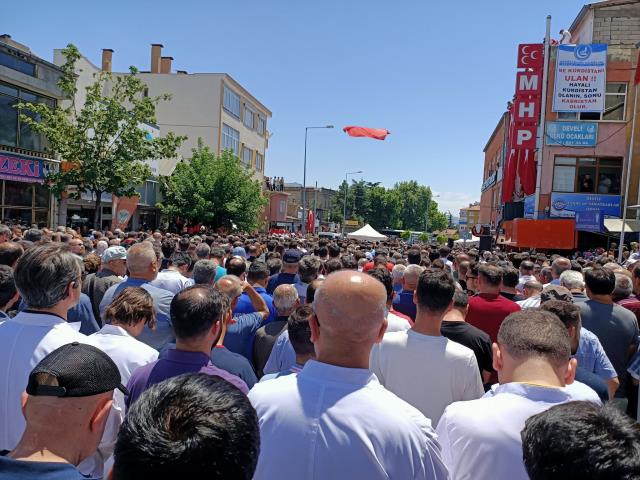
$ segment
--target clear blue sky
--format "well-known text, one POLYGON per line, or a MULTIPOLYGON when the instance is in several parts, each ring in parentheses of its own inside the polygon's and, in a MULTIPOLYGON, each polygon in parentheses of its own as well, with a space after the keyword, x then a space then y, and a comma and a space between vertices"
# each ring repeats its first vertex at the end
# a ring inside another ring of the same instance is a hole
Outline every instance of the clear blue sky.
POLYGON ((380 1, 376 0, 274 0, 180 1, 112 0, 105 2, 34 0, 4 4, 0 29, 30 47, 37 54, 51 61, 53 50, 74 42, 83 54, 99 65, 102 48, 114 48, 114 70, 123 71, 131 64, 148 71, 151 43, 163 43, 163 54, 174 57, 173 68, 196 72, 228 72, 274 113, 268 127, 273 134, 267 154, 267 174, 301 182, 305 126, 334 124, 336 129, 310 131, 307 182, 329 187, 338 186, 346 171, 364 170, 363 178, 390 186, 397 181, 415 179, 439 193, 440 210, 450 209, 454 214, 469 201, 479 200, 483 160, 483 148, 514 90, 517 43, 540 42, 544 35, 546 14, 552 15, 552 36, 557 38, 559 30, 569 26, 585 2, 573 0, 465 0, 454 2, 427 0, 380 1), (348 137, 340 129, 347 125, 387 128, 392 132, 385 142, 348 137))

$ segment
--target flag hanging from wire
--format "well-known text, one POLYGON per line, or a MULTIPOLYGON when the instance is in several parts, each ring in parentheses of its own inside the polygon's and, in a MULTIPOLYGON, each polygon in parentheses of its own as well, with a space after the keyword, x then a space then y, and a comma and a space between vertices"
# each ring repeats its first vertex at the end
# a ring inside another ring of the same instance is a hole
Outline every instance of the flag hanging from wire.
POLYGON ((390 134, 389 130, 383 129, 362 127, 358 126, 347 126, 343 128, 343 131, 352 137, 366 137, 375 139, 380 140, 385 140, 386 136, 390 134))
POLYGON ((636 85, 640 83, 640 53, 639 51, 637 63, 634 80, 634 85, 636 85))

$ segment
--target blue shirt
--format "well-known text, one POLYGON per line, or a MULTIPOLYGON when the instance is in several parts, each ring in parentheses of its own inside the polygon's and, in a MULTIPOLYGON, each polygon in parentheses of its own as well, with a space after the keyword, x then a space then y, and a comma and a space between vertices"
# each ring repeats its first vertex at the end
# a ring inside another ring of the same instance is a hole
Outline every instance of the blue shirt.
MULTIPOLYGON (((247 292, 243 292, 239 298, 236 307, 233 311, 234 315, 240 314, 253 313, 256 311, 247 292)), ((276 309, 273 305, 273 297, 267 293, 266 289, 261 287, 256 286, 254 288, 264 300, 268 307, 270 313, 265 323, 269 323, 276 319, 277 315, 276 309)))
POLYGON ((582 327, 580 331, 580 336, 578 349, 574 357, 578 362, 578 366, 586 371, 597 375, 605 381, 618 376, 616 371, 605 352, 597 336, 586 328, 582 327))
POLYGON ((215 346, 211 353, 211 360, 213 365, 241 378, 247 385, 250 390, 257 381, 257 377, 250 363, 244 356, 230 351, 225 346, 215 346))
POLYGON ((258 312, 252 313, 236 315, 233 316, 234 323, 228 325, 226 334, 224 340, 224 346, 232 352, 242 355, 250 362, 252 361, 253 347, 254 339, 256 331, 262 326, 262 317, 258 312))
POLYGON ((308 283, 304 283, 301 280, 294 284, 294 286, 298 294, 299 300, 300 300, 300 304, 304 304, 306 299, 308 286, 308 283))
POLYGON ((595 374, 584 369, 579 366, 576 368, 575 381, 580 382, 586 385, 595 391, 598 396, 604 402, 609 400, 608 388, 603 379, 595 374))
POLYGON ((0 455, 0 480, 31 480, 35 479, 44 480, 84 480, 86 479, 72 464, 57 462, 43 462, 18 460, 0 455))
POLYGON ((175 337, 170 318, 170 305, 173 298, 174 294, 166 290, 154 286, 145 280, 139 279, 127 278, 126 280, 109 288, 106 292, 100 304, 100 311, 102 315, 106 308, 117 295, 126 287, 140 287, 146 290, 152 297, 157 319, 156 330, 151 330, 145 325, 141 335, 136 339, 160 351, 169 343, 175 341, 175 337))
POLYGON ((627 371, 635 380, 640 380, 640 347, 631 360, 627 371))
POLYGON ((214 279, 214 283, 218 281, 219 279, 227 274, 227 270, 224 268, 220 266, 217 266, 216 269, 216 274, 214 279))
POLYGON ((82 292, 78 303, 67 312, 67 320, 69 323, 80 322, 80 333, 86 335, 90 335, 100 330, 100 327, 96 321, 93 310, 90 298, 82 292))
POLYGON ((396 295, 393 301, 393 309, 408 316, 415 321, 417 308, 413 300, 414 291, 406 291, 404 290, 397 295, 396 295))
POLYGON ((269 294, 273 294, 274 290, 278 286, 282 284, 295 284, 300 281, 299 276, 296 274, 282 273, 271 276, 266 289, 269 294))
POLYGON ((276 373, 272 373, 264 375, 259 381, 262 382, 292 374, 296 374, 300 372, 304 366, 296 362, 293 366, 286 370, 276 373))
POLYGON ((288 330, 284 330, 278 337, 272 349, 268 360, 263 370, 264 374, 274 374, 291 368, 296 362, 296 355, 289 338, 288 330))

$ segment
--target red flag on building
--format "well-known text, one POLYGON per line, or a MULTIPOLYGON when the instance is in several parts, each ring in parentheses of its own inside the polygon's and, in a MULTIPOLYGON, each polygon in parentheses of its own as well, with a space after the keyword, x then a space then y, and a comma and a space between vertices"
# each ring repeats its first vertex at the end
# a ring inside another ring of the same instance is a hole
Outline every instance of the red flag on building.
POLYGON ((640 51, 638 55, 637 63, 634 80, 634 85, 636 85, 640 83, 640 51))
POLYGON ((315 230, 315 218, 313 210, 309 210, 307 219, 306 230, 308 232, 314 232, 315 230))
POLYGON ((375 139, 380 140, 385 140, 386 136, 390 134, 389 130, 383 129, 371 128, 355 126, 348 126, 343 128, 343 131, 347 133, 350 137, 366 137, 375 139))
POLYGON ((530 149, 521 151, 518 160, 518 170, 521 183, 522 189, 527 196, 535 193, 536 185, 536 170, 535 151, 530 149))

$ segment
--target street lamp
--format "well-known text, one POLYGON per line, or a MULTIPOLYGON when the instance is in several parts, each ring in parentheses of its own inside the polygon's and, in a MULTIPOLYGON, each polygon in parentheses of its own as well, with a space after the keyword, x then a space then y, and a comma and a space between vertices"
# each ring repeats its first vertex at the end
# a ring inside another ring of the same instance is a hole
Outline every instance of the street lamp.
POLYGON ((332 125, 326 125, 324 126, 315 126, 305 127, 305 140, 304 161, 303 180, 302 199, 303 209, 302 230, 303 234, 306 234, 306 180, 307 158, 307 144, 308 130, 313 129, 332 129, 335 127, 332 125))
POLYGON ((348 176, 351 175, 360 174, 364 172, 362 171, 357 171, 353 172, 347 172, 345 175, 345 189, 344 208, 343 213, 342 232, 343 237, 344 235, 345 230, 346 214, 347 199, 348 187, 348 176))
POLYGON ((432 195, 428 197, 427 202, 427 207, 425 217, 425 233, 428 233, 429 210, 430 208, 431 198, 440 198, 440 197, 439 193, 438 195, 432 195))

